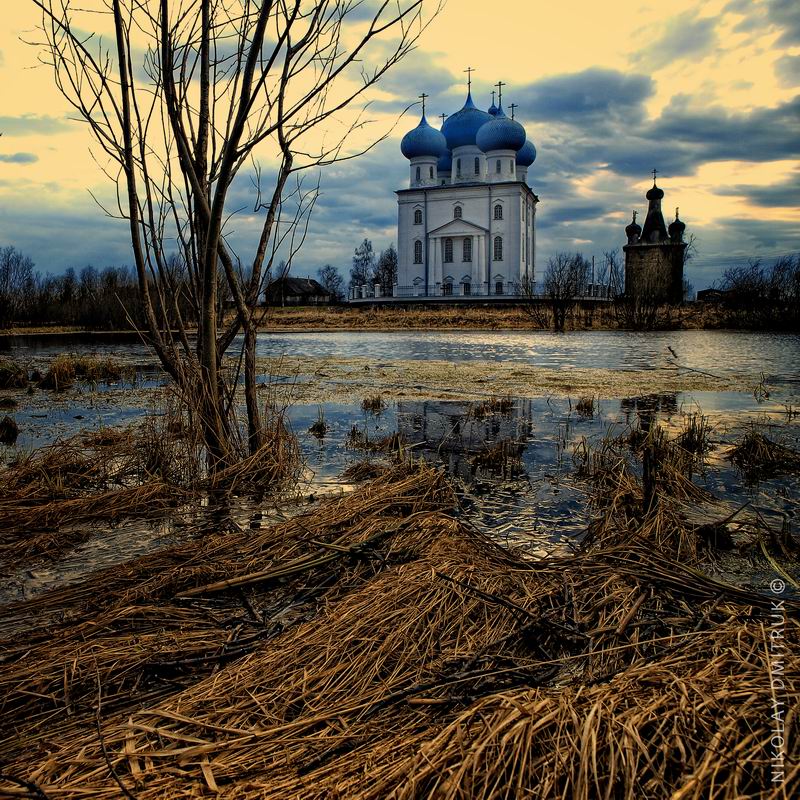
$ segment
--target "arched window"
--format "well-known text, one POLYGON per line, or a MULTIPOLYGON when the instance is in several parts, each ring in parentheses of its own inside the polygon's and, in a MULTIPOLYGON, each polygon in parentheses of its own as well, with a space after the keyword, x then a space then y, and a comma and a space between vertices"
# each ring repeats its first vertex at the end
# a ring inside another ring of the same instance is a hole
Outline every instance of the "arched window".
POLYGON ((462 260, 465 262, 472 262, 472 237, 467 237, 463 239, 463 247, 462 260))
POLYGON ((418 165, 416 168, 416 181, 420 181, 421 177, 421 169, 418 165))
POLYGON ((498 159, 496 161, 496 173, 501 173, 501 161, 502 160, 498 159))
POLYGON ((500 295, 504 293, 503 280, 499 280, 495 282, 495 294, 500 295))
POLYGON ((462 210, 461 206, 455 206, 453 211, 453 215, 454 219, 461 219, 462 217, 462 210))
POLYGON ((475 157, 474 160, 474 174, 479 176, 480 172, 480 161, 479 157, 475 157))
POLYGON ((510 170, 511 174, 514 174, 515 170, 515 162, 514 160, 510 160, 510 170))
POLYGON ((471 295, 471 283, 469 282, 465 282, 462 284, 463 290, 463 296, 467 296, 471 295))
POLYGON ((446 238, 444 248, 444 263, 453 263, 453 242, 452 238, 446 238))
POLYGON ((501 204, 496 204, 494 207, 494 220, 503 220, 503 208, 501 204))
POLYGON ((503 241, 501 236, 497 236, 494 238, 493 253, 493 259, 496 261, 503 261, 503 241))
POLYGON ((414 264, 423 264, 423 251, 422 244, 423 244, 421 240, 416 240, 414 244, 414 264))
POLYGON ((457 176, 458 177, 462 176, 461 175, 461 160, 459 157, 456 162, 457 176))
POLYGON ((429 178, 432 179, 434 178, 434 170, 433 166, 430 166, 429 169, 429 178))
POLYGON ((414 212, 414 224, 422 224, 422 213, 421 209, 416 209, 414 212))
POLYGON ((442 286, 442 294, 445 296, 451 296, 453 293, 453 285, 451 280, 446 279, 442 286))

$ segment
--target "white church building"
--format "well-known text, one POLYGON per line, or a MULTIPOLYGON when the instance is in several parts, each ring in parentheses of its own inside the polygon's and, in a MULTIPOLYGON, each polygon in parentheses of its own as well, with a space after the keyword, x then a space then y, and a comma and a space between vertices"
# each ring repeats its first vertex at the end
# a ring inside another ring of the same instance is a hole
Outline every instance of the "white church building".
POLYGON ((536 196, 527 183, 527 171, 536 158, 536 150, 519 121, 507 116, 502 107, 502 96, 486 112, 476 107, 469 91, 463 108, 447 118, 439 131, 426 122, 424 104, 420 123, 403 137, 400 150, 409 162, 410 187, 398 190, 398 277, 390 296, 382 292, 380 285, 356 287, 351 290, 351 300, 454 299, 461 301, 480 298, 504 299, 519 296, 524 281, 534 281, 536 243, 535 234, 536 196))

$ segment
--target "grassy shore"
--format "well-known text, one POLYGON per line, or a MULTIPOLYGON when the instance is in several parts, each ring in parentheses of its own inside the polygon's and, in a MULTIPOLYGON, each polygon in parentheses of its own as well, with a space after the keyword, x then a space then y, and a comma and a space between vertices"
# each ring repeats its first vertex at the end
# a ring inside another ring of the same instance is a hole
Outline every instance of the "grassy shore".
MULTIPOLYGON (((348 306, 325 307, 287 307, 270 309, 263 327, 265 331, 283 332, 325 330, 540 330, 544 327, 521 307, 417 307, 407 308, 385 307, 372 308, 348 306)), ((717 328, 721 325, 711 309, 700 306, 688 305, 673 310, 671 328, 680 329, 717 328)), ((591 314, 581 311, 568 318, 567 325, 568 330, 617 330, 620 326, 612 308, 597 308, 591 314)), ((0 330, 0 335, 31 335, 90 332, 82 328, 59 325, 22 327, 0 330)))

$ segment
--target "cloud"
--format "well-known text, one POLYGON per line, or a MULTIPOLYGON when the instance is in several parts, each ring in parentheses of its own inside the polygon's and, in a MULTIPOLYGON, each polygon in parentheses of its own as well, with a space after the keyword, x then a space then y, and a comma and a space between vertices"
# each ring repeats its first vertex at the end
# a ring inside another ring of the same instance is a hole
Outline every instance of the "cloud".
POLYGON ((32 153, 22 152, 11 154, 0 154, 0 162, 16 164, 31 164, 38 161, 38 156, 32 153))
POLYGON ((693 57, 704 56, 717 46, 716 19, 711 17, 699 18, 692 12, 686 12, 667 21, 661 36, 631 56, 633 63, 645 65, 652 69, 660 69, 675 61, 693 57))
POLYGON ((669 105, 650 128, 649 137, 662 142, 666 149, 674 143, 680 147, 692 147, 697 163, 722 160, 739 160, 749 162, 763 162, 800 157, 800 94, 790 101, 771 108, 756 108, 748 113, 730 112, 721 107, 710 107, 699 110, 689 109, 688 98, 681 96, 673 97, 669 105))
POLYGON ((789 55, 779 58, 775 63, 775 74, 781 86, 789 88, 800 86, 800 56, 794 56, 789 55))
POLYGON ((0 116, 0 132, 6 136, 49 135, 57 134, 68 130, 70 126, 66 119, 43 115, 26 114, 19 116, 0 116))
POLYGON ((781 183, 767 186, 742 184, 721 188, 717 192, 722 195, 741 197, 746 199, 750 204, 767 208, 796 208, 798 204, 798 196, 800 196, 800 172, 796 171, 790 179, 781 183))
POLYGON ((777 31, 779 35, 773 46, 780 47, 790 47, 800 43, 800 7, 795 0, 768 0, 758 3, 748 0, 733 0, 723 8, 722 14, 731 13, 743 16, 733 29, 735 33, 761 33, 771 31, 777 31))
POLYGON ((646 75, 628 74, 608 69, 592 68, 579 72, 546 78, 515 90, 514 97, 520 107, 519 116, 544 121, 552 121, 569 124, 584 124, 587 120, 600 121, 627 118, 629 123, 641 118, 645 101, 654 93, 654 82, 646 75))

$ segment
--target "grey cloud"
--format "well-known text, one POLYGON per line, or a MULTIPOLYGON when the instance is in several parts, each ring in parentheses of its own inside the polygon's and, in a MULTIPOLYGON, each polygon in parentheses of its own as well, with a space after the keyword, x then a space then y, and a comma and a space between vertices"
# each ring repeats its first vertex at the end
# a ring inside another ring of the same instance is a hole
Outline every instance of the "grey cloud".
POLYGON ((659 69, 677 60, 706 55, 716 46, 717 36, 715 28, 716 20, 710 17, 698 18, 692 11, 672 18, 667 22, 660 38, 650 42, 633 56, 633 63, 645 65, 653 69, 659 69))
POLYGON ((775 63, 775 74, 781 86, 790 88, 800 86, 800 56, 794 56, 789 55, 779 58, 775 63))
POLYGON ((781 207, 792 208, 797 207, 800 194, 800 172, 795 172, 791 178, 783 182, 767 186, 740 184, 729 187, 719 188, 718 193, 722 195, 742 197, 747 199, 751 204, 768 208, 781 207))
POLYGON ((52 135, 60 133, 70 128, 66 119, 44 115, 26 114, 19 116, 0 116, 0 132, 6 136, 45 135, 52 135))
POLYGON ((613 70, 593 68, 581 72, 546 78, 519 88, 509 90, 520 107, 518 116, 537 120, 552 121, 569 124, 581 124, 590 120, 607 123, 614 119, 627 118, 628 122, 638 121, 642 117, 643 103, 653 94, 654 86, 652 79, 645 75, 625 74, 613 70))
POLYGON ((16 164, 30 164, 38 161, 38 156, 32 153, 22 152, 11 154, 0 154, 0 162, 16 164))

